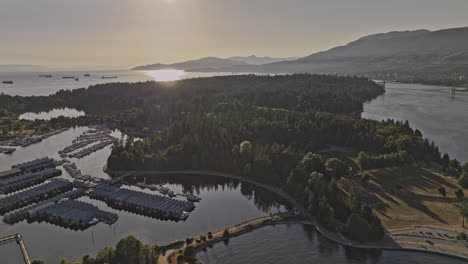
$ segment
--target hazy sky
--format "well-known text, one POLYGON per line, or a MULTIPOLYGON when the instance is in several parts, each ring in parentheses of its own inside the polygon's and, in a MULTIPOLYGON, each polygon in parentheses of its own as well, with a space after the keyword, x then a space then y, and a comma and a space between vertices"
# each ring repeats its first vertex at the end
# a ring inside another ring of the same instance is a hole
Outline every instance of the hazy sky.
POLYGON ((462 0, 0 0, 0 64, 116 66, 131 66, 159 62, 166 63, 209 56, 227 57, 237 55, 302 56, 343 44, 367 34, 397 30, 418 29, 438 29, 468 26, 468 0, 462 0))

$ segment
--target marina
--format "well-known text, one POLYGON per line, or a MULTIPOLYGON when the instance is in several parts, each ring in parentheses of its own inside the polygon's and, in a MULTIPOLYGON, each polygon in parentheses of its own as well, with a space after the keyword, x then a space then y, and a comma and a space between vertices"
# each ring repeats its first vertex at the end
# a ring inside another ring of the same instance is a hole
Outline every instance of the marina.
MULTIPOLYGON (((81 174, 91 176, 93 180, 110 183, 110 178, 102 171, 102 167, 110 152, 110 146, 81 159, 71 158, 65 160, 60 158, 58 151, 62 150, 87 131, 95 129, 94 127, 80 127, 75 129, 71 129, 51 139, 47 139, 40 143, 26 147, 21 147, 8 159, 0 160, 0 167, 7 172, 0 172, 0 177, 5 176, 11 177, 23 172, 18 169, 10 169, 12 164, 22 164, 46 156, 56 161, 52 163, 64 172, 59 178, 68 180, 72 186, 70 190, 56 194, 51 194, 35 203, 29 203, 8 212, 3 218, 2 230, 7 233, 15 233, 19 232, 28 237, 29 248, 32 258, 42 258, 49 263, 56 263, 60 262, 59 256, 77 260, 85 254, 95 254, 96 250, 105 246, 114 244, 121 238, 132 234, 160 244, 166 243, 211 230, 213 227, 218 228, 236 223, 242 220, 260 216, 270 211, 276 212, 278 209, 270 204, 266 205, 258 205, 264 194, 258 193, 253 201, 245 195, 250 192, 249 197, 254 197, 247 185, 242 187, 243 193, 239 184, 231 184, 211 178, 204 179, 202 186, 197 182, 192 182, 182 177, 170 176, 176 181, 168 181, 164 178, 147 180, 140 179, 124 181, 122 189, 140 190, 151 195, 161 194, 157 189, 161 187, 168 192, 171 191, 184 200, 191 194, 203 200, 184 222, 172 217, 154 217, 145 215, 134 209, 114 208, 99 200, 92 199, 86 194, 101 183, 95 183, 87 179, 81 180, 74 179, 65 167, 69 164, 74 164, 81 174), (29 218, 27 212, 45 204, 58 203, 67 200, 74 200, 93 205, 101 210, 118 215, 118 220, 110 227, 105 224, 92 224, 82 231, 73 227, 75 225, 58 225, 58 222, 29 218), (49 243, 45 244, 39 239, 44 236, 49 238, 49 243), (95 244, 90 244, 92 231, 95 237, 95 244), (208 213, 215 209, 219 214, 213 216, 208 213), (187 228, 180 228, 183 224, 187 228), (57 249, 52 252, 50 248, 57 249), (151 231, 147 232, 150 225, 151 231)), ((0 250, 0 254, 7 260, 15 259, 15 252, 5 252, 0 250)), ((119 133, 114 132, 110 134, 116 138, 122 137, 119 133)), ((165 194, 167 200, 180 198, 170 198, 165 194)))

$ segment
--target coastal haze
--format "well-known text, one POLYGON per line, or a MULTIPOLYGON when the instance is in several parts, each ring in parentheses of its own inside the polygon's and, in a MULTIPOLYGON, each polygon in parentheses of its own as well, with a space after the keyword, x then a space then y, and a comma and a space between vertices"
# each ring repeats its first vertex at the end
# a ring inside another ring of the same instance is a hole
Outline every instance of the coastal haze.
POLYGON ((468 259, 468 57, 468 1, 415 0, 411 1, 269 0, 236 1, 220 0, 101 0, 59 1, 0 0, 0 221, 0 263, 51 264, 142 264, 331 263, 420 264, 465 263, 468 259))

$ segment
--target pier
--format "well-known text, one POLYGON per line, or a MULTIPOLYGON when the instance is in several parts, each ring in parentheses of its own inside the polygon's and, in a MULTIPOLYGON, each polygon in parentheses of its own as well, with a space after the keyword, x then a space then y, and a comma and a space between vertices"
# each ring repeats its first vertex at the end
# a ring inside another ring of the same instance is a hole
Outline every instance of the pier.
POLYGON ((17 242, 21 250, 25 264, 31 264, 31 261, 24 242, 21 234, 16 234, 14 235, 9 236, 1 238, 0 239, 0 245, 4 244, 2 243, 17 242))

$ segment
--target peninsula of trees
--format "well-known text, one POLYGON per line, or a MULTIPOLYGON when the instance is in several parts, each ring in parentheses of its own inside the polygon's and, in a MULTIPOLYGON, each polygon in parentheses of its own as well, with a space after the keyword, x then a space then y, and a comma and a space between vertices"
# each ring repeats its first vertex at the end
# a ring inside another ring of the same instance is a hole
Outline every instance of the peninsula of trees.
POLYGON ((162 83, 151 82, 102 84, 72 91, 61 91, 50 97, 20 97, 0 96, 0 101, 12 112, 31 110, 45 110, 56 107, 70 107, 85 111, 87 115, 80 118, 53 120, 73 124, 102 123, 142 134, 143 140, 121 142, 113 147, 112 153, 108 160, 108 168, 112 170, 173 170, 192 169, 222 171, 245 176, 258 181, 283 188, 298 200, 328 228, 337 230, 359 241, 378 239, 383 235, 383 227, 370 206, 355 192, 347 192, 336 185, 339 178, 356 170, 402 165, 416 161, 437 163, 448 170, 450 161, 447 155, 442 157, 437 147, 406 122, 388 120, 380 122, 359 118, 365 102, 385 92, 383 87, 365 78, 301 74, 281 76, 257 76, 253 75, 204 78, 162 83), (357 155, 353 164, 339 158, 315 154, 328 145, 349 148, 361 153, 357 155))

